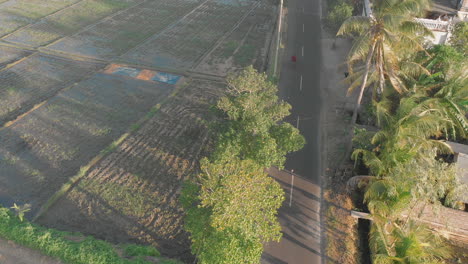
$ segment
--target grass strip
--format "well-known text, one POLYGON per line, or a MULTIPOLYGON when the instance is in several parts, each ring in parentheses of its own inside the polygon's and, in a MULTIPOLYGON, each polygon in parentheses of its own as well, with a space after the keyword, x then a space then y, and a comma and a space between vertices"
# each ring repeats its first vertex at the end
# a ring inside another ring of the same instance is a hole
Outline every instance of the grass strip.
MULTIPOLYGON (((155 248, 148 246, 142 246, 133 244, 116 246, 102 240, 99 240, 89 236, 84 238, 83 234, 60 231, 43 227, 26 221, 22 221, 9 210, 6 208, 0 208, 0 236, 6 239, 10 240, 27 247, 38 250, 44 254, 61 260, 65 263, 74 264, 136 264, 153 263, 144 259, 149 256, 159 257, 160 253, 155 248)), ((179 262, 171 260, 160 259, 158 263, 167 264, 179 262)))

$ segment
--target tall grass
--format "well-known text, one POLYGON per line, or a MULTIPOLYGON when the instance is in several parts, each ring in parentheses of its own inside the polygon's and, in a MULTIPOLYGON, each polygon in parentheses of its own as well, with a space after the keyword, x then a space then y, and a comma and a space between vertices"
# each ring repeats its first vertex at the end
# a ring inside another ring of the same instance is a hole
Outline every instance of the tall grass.
MULTIPOLYGON (((154 247, 135 245, 114 246, 107 242, 90 237, 84 237, 79 234, 60 231, 39 226, 26 221, 22 221, 9 210, 5 208, 0 208, 0 237, 4 238, 33 249, 36 249, 46 255, 60 259, 65 263, 76 264, 137 264, 152 263, 145 260, 144 257, 150 256, 157 257, 161 256, 154 247), (69 238, 78 236, 83 239, 76 239, 70 240, 69 238), (119 256, 118 251, 123 252, 119 256)), ((158 263, 173 263, 163 260, 158 263)))

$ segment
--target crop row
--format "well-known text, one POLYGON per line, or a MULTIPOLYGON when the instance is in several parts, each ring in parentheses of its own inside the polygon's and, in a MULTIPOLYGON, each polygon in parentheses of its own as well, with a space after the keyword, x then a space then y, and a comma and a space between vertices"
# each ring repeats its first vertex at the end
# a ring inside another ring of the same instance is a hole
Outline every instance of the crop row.
POLYGON ((13 66, 0 72, 0 125, 7 121, 13 120, 19 115, 27 111, 33 106, 52 96, 57 92, 67 86, 87 76, 98 68, 98 65, 84 63, 72 62, 35 54, 19 62, 13 66))
POLYGON ((13 63, 21 59, 30 54, 31 53, 24 50, 14 48, 0 45, 0 70, 9 64, 13 63))
POLYGON ((43 0, 39 1, 23 0, 11 0, 4 3, 0 4, 0 36, 10 33, 19 28, 34 22, 43 17, 58 11, 58 10, 63 9, 81 0, 43 0))
POLYGON ((223 85, 206 81, 191 81, 177 96, 172 98, 150 119, 131 135, 112 153, 96 165, 65 198, 52 207, 41 221, 45 224, 69 230, 73 229, 92 234, 117 242, 132 240, 155 245, 165 255, 180 257, 188 252, 187 234, 183 230, 183 213, 178 201, 181 186, 184 180, 197 172, 197 162, 210 141, 206 122, 209 117, 209 107, 223 91, 223 85))
POLYGON ((103 149, 122 134, 133 123, 145 114, 157 103, 166 97, 172 88, 168 85, 158 84, 112 75, 98 74, 63 91, 51 99, 45 104, 10 126, 0 130, 0 141, 2 145, 0 149, 0 197, 7 197, 12 201, 19 203, 30 203, 33 207, 33 213, 72 176, 78 172, 80 167, 86 164, 103 149))
POLYGON ((224 1, 210 0, 174 25, 127 53, 122 58, 131 62, 154 66, 173 68, 189 68, 204 54, 225 34, 230 31, 246 12, 248 12, 257 1, 224 1))
POLYGON ((260 5, 228 36, 201 62, 195 66, 196 71, 224 76, 229 72, 252 63, 262 52, 266 42, 266 40, 273 30, 274 13, 272 5, 266 1, 261 1, 260 5))
POLYGON ((144 0, 81 0, 81 1, 27 27, 21 29, 4 38, 7 41, 24 44, 35 47, 46 45, 54 41, 77 32, 87 26, 97 22, 105 17, 113 14, 134 4, 142 2, 144 0))
POLYGON ((113 17, 106 19, 92 27, 73 36, 64 39, 54 44, 49 48, 76 54, 104 58, 110 58, 120 55, 126 51, 152 35, 159 32, 183 16, 199 4, 198 1, 176 0, 161 0, 159 1, 148 1, 128 9, 113 17))

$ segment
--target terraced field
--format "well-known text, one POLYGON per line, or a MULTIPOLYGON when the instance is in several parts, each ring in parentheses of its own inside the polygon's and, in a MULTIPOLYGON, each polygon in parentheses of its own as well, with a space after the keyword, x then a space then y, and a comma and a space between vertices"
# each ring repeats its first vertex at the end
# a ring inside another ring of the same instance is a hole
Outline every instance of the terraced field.
MULTIPOLYGON (((80 31, 87 26, 97 22, 104 18, 132 5, 142 2, 144 0, 89 0, 73 1, 69 0, 73 4, 35 23, 17 30, 4 37, 3 40, 28 46, 35 47, 46 45, 56 40, 80 31)), ((48 3, 52 1, 29 1, 32 2, 42 2, 48 3)), ((59 2, 68 2, 66 1, 56 1, 59 2)))
POLYGON ((188 254, 187 234, 182 230, 182 210, 178 202, 181 186, 184 179, 197 172, 197 163, 210 139, 206 125, 210 118, 209 107, 224 91, 224 84, 192 79, 188 85, 169 101, 150 119, 140 128, 120 145, 118 149, 93 167, 76 187, 47 212, 39 221, 55 227, 82 231, 117 242, 134 241, 153 244, 166 255, 177 256, 188 254))
POLYGON ((189 12, 199 4, 199 0, 163 0, 159 1, 147 1, 126 10, 91 27, 86 29, 75 35, 65 38, 50 46, 49 49, 61 51, 91 57, 95 57, 107 59, 111 59, 124 53, 149 37, 160 32, 168 26, 174 23, 189 12))
POLYGON ((8 127, 0 130, 0 185, 0 201, 4 204, 14 201, 21 204, 30 203, 33 209, 31 215, 72 176, 78 172, 80 168, 127 130, 130 126, 170 93, 171 89, 168 85, 155 85, 151 83, 118 76, 104 75, 99 74, 63 91, 51 99, 44 105, 8 127))
POLYGON ((184 179, 197 173, 199 158, 207 154, 211 139, 206 125, 211 117, 209 107, 226 90, 221 78, 228 73, 253 63, 257 69, 263 69, 274 26, 275 13, 274 0, 0 0, 0 143, 0 203, 6 207, 29 202, 32 206, 27 218, 38 217, 37 221, 46 226, 88 234, 115 242, 136 242, 155 245, 164 255, 190 260, 191 256, 187 236, 182 227, 183 212, 178 202, 181 186, 184 179))
POLYGON ((23 50, 5 46, 0 46, 0 70, 9 64, 13 63, 25 57, 26 56, 31 54, 30 52, 23 50))
POLYGON ((155 35, 137 47, 131 50, 122 56, 123 60, 148 66, 176 69, 186 69, 190 68, 208 51, 215 45, 218 40, 233 29, 237 23, 240 23, 245 15, 259 4, 255 1, 230 1, 229 4, 220 0, 208 0, 202 5, 195 9, 182 20, 160 33, 155 35))
MULTIPOLYGON (((85 63, 58 59, 53 57, 43 56, 35 54, 19 62, 7 69, 0 71, 0 125, 2 125, 7 121, 13 120, 19 115, 29 110, 35 105, 53 96, 60 90, 67 86, 84 78, 99 68, 96 64, 85 63)), ((17 60, 21 56, 16 56, 14 52, 9 54, 14 58, 9 60, 17 60)), ((4 57, 8 60, 8 56, 4 57)))
POLYGON ((80 1, 81 0, 51 0, 43 1, 21 0, 9 0, 0 4, 0 37, 12 32, 22 27, 29 25, 46 16, 54 13, 62 9, 64 9, 80 1))
POLYGON ((272 22, 274 18, 274 14, 273 6, 267 2, 260 2, 258 7, 253 10, 238 27, 213 49, 195 68, 196 71, 223 76, 237 69, 253 64, 257 69, 261 69, 265 62, 265 58, 266 52, 269 46, 268 38, 270 38, 275 26, 272 22))

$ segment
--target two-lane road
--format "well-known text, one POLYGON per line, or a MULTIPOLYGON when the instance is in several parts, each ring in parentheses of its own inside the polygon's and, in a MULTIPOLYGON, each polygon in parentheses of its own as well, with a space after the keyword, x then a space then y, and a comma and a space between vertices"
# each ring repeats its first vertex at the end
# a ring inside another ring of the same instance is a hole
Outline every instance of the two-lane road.
POLYGON ((320 209, 321 192, 320 187, 321 159, 320 152, 320 131, 321 93, 320 83, 321 61, 321 41, 320 0, 288 0, 287 39, 283 60, 279 85, 281 98, 289 102, 292 106, 292 113, 288 120, 292 124, 298 127, 306 139, 307 143, 304 149, 289 156, 285 166, 287 170, 291 171, 303 177, 294 176, 285 172, 270 171, 270 175, 277 179, 286 191, 286 199, 279 213, 279 219, 282 226, 283 237, 280 243, 271 243, 267 245, 261 263, 276 264, 321 264, 320 209), (291 62, 291 56, 296 56, 297 62, 291 62))
POLYGON ((320 13, 319 0, 289 0, 288 15, 288 27, 286 49, 284 55, 281 75, 279 84, 281 97, 292 105, 292 114, 288 120, 294 125, 298 127, 307 140, 307 144, 304 149, 291 155, 286 164, 286 168, 318 184, 320 171, 319 128, 321 102, 320 79, 321 55, 320 42, 321 32, 319 11, 320 13), (290 56, 297 56, 297 62, 293 63, 290 56))

